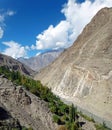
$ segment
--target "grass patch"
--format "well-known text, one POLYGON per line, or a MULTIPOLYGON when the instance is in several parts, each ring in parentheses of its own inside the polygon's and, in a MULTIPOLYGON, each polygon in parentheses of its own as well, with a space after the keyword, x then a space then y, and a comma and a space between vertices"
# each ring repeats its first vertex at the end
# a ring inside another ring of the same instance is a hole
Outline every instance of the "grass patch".
POLYGON ((79 115, 88 121, 91 122, 95 123, 94 119, 93 118, 86 115, 81 112, 79 112, 79 115))
POLYGON ((104 122, 103 124, 95 124, 95 126, 96 130, 112 130, 106 126, 104 122))

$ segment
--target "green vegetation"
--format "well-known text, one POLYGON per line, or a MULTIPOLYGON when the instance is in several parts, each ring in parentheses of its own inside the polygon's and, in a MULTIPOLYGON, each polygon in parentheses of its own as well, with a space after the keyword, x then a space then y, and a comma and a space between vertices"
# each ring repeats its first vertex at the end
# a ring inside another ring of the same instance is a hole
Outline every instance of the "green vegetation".
POLYGON ((96 129, 97 130, 112 130, 106 126, 105 123, 101 124, 96 124, 94 120, 94 119, 86 115, 81 112, 78 112, 80 116, 89 121, 90 122, 91 122, 95 123, 94 125, 96 129))
MULTIPOLYGON (((78 115, 80 115, 86 119, 86 120, 94 122, 95 121, 91 118, 85 115, 80 112, 77 112, 77 108, 74 108, 73 104, 70 106, 67 105, 62 102, 59 97, 55 96, 48 87, 42 85, 40 81, 36 81, 24 75, 21 75, 20 72, 11 70, 4 66, 1 66, 0 69, 0 75, 2 75, 6 78, 12 81, 14 84, 21 85, 29 91, 37 96, 42 100, 43 100, 48 103, 48 106, 50 110, 53 114, 53 121, 60 125, 59 130, 81 130, 81 128, 80 124, 78 120, 78 115)), ((96 129, 97 130, 110 130, 108 129, 101 125, 95 125, 96 129), (104 127, 105 129, 103 129, 104 127)), ((21 129, 24 130, 32 130, 32 128, 27 129, 25 128, 21 129)))
POLYGON ((34 130, 30 127, 31 128, 22 127, 22 129, 20 130, 34 130))
POLYGON ((48 102, 48 106, 51 111, 53 114, 53 121, 59 124, 60 125, 65 125, 68 130, 75 130, 75 127, 77 127, 77 130, 78 130, 78 127, 76 119, 77 112, 76 107, 75 109, 73 105, 71 106, 69 106, 63 103, 59 98, 60 97, 55 96, 48 87, 42 85, 40 81, 36 81, 24 75, 21 75, 20 72, 11 70, 4 66, 0 67, 0 75, 2 75, 6 78, 10 80, 14 83, 18 85, 22 85, 23 86, 29 91, 39 97, 40 99, 45 101, 48 102))
POLYGON ((66 126, 62 125, 61 125, 58 130, 67 130, 66 126))
POLYGON ((53 121, 57 123, 58 124, 60 124, 61 121, 59 116, 57 115, 53 115, 53 121))
POLYGON ((95 124, 95 126, 96 130, 112 130, 106 126, 104 122, 103 124, 95 124))
POLYGON ((34 130, 31 128, 27 128, 23 126, 20 125, 19 122, 17 122, 10 124, 9 122, 5 121, 3 122, 2 120, 0 123, 0 130, 34 130), (16 123, 18 124, 15 124, 16 123))
POLYGON ((93 122, 94 123, 95 122, 93 118, 86 115, 81 112, 78 112, 80 116, 89 121, 89 122, 93 122))

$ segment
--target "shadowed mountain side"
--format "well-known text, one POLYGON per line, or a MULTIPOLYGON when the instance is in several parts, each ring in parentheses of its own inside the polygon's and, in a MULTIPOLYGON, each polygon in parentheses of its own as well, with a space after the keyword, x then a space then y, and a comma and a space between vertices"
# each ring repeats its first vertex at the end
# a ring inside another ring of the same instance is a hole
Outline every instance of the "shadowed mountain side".
POLYGON ((22 128, 22 127, 17 119, 13 118, 3 105, 3 104, 0 103, 0 130, 13 130, 11 129, 21 130, 22 128))
POLYGON ((34 75, 34 71, 25 65, 18 61, 9 56, 4 55, 0 53, 0 66, 6 66, 11 69, 15 71, 19 71, 23 74, 30 76, 34 75))
POLYGON ((111 126, 108 127, 112 127, 111 123, 108 123, 108 121, 112 121, 112 110, 111 112, 112 104, 112 51, 112 8, 102 8, 91 21, 84 29, 83 31, 72 46, 61 54, 58 59, 55 60, 52 64, 45 68, 41 71, 35 77, 36 80, 41 80, 43 84, 47 85, 50 89, 51 88, 54 93, 67 100, 68 101, 70 101, 84 109, 100 117, 105 121, 107 121, 107 125, 111 125, 111 126))
POLYGON ((10 115, 9 114, 4 108, 0 107, 0 120, 5 120, 10 118, 10 115))

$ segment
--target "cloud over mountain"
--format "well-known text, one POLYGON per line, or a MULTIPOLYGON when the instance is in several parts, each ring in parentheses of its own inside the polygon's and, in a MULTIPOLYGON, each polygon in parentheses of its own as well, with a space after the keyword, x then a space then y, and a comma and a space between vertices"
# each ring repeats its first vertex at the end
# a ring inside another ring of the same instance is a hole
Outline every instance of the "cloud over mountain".
POLYGON ((10 56, 14 58, 25 57, 27 56, 27 50, 30 48, 26 46, 26 47, 20 45, 20 44, 13 41, 8 41, 10 42, 5 42, 1 43, 3 44, 8 47, 4 50, 3 54, 9 55, 10 56))
MULTIPOLYGON (((112 1, 110 0, 94 0, 94 2, 93 2, 90 0, 85 0, 85 2, 81 3, 77 3, 76 0, 68 0, 68 3, 66 3, 61 11, 61 13, 63 13, 65 17, 65 20, 59 22, 59 24, 55 26, 51 25, 47 28, 49 29, 44 30, 41 34, 37 35, 36 40, 35 50, 36 49, 44 49, 53 48, 51 49, 58 48, 65 48, 70 46, 81 32, 87 23, 89 23, 92 18, 98 11, 99 10, 104 7, 112 7, 112 1)), ((33 47, 34 49, 34 44, 33 47)))
MULTIPOLYGON (((65 19, 60 21, 56 26, 52 25, 49 25, 47 29, 42 31, 41 33, 36 36, 36 40, 35 44, 31 45, 28 46, 30 47, 25 47, 25 46, 13 41, 7 40, 10 42, 4 41, 3 43, 6 47, 7 48, 3 51, 2 52, 13 57, 14 58, 25 57, 29 56, 27 54, 29 50, 33 52, 36 51, 37 51, 37 53, 45 52, 47 50, 52 50, 62 48, 67 48, 73 44, 77 37, 82 31, 86 24, 88 24, 92 18, 101 8, 106 7, 112 7, 112 0, 85 0, 85 1, 81 3, 77 2, 77 0, 68 0, 68 2, 63 5, 61 12, 65 17, 65 19), (20 50, 20 52, 17 51, 20 50), (14 46, 9 46, 12 45, 14 46)), ((9 10, 5 12, 0 12, 0 39, 2 38, 4 34, 4 30, 6 17, 9 17, 14 15, 16 13, 13 11, 9 10)))

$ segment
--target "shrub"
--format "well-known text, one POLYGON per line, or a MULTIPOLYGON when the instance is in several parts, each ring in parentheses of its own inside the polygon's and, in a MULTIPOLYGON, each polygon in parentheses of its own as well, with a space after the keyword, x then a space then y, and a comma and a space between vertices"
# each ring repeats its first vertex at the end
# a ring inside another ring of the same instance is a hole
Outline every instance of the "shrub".
POLYGON ((53 115, 53 121, 58 124, 60 124, 60 117, 56 115, 53 115))
POLYGON ((63 125, 59 127, 58 130, 67 130, 67 128, 63 125))
POLYGON ((56 113, 57 109, 55 105, 50 107, 50 110, 52 113, 56 113))
POLYGON ((106 126, 104 122, 103 124, 95 124, 95 126, 96 130, 112 130, 106 126))
POLYGON ((91 122, 95 122, 93 118, 86 115, 81 112, 79 112, 80 116, 81 116, 85 119, 91 122))
POLYGON ((28 127, 28 130, 32 130, 34 129, 30 127, 29 129, 28 127))

